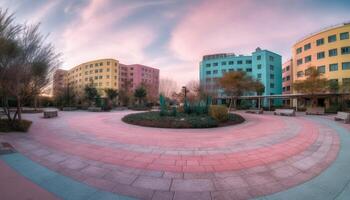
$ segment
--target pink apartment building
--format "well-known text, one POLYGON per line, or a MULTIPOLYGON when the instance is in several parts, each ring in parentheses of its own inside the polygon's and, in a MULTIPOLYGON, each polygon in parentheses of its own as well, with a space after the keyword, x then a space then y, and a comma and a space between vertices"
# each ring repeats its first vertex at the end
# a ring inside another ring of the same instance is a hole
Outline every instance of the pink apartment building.
MULTIPOLYGON (((282 69, 282 94, 291 94, 292 92, 293 74, 292 59, 289 59, 289 60, 284 63, 283 62, 282 69)), ((290 100, 284 100, 284 105, 290 105, 290 100)))
POLYGON ((120 66, 119 70, 120 74, 119 75, 121 87, 122 88, 129 90, 129 89, 133 91, 142 84, 144 84, 147 88, 149 93, 148 96, 157 98, 159 93, 159 69, 157 69, 150 67, 138 64, 127 65, 119 63, 119 67, 120 66))

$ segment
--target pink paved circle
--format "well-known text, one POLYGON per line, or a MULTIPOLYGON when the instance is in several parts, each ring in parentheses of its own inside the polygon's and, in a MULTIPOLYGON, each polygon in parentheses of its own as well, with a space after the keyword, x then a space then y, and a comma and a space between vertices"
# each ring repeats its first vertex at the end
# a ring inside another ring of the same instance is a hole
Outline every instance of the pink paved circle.
POLYGON ((76 111, 78 112, 60 112, 59 118, 47 120, 35 115, 26 115, 34 121, 28 135, 4 136, 6 140, 13 143, 19 151, 51 169, 80 181, 101 189, 142 199, 247 199, 277 192, 302 183, 316 176, 329 166, 336 158, 339 148, 339 139, 336 133, 327 126, 308 119, 304 116, 292 117, 284 117, 269 115, 241 114, 246 118, 246 122, 240 125, 210 129, 166 129, 150 128, 130 125, 122 122, 121 118, 130 112, 93 113, 76 111))

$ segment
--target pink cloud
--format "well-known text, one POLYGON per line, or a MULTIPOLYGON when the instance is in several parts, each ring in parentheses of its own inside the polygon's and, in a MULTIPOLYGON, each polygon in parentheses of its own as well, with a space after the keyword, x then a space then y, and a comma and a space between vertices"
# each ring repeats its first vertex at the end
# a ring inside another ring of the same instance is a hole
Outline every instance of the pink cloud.
POLYGON ((204 1, 201 5, 193 7, 174 30, 168 47, 180 58, 188 60, 200 59, 205 54, 221 52, 234 52, 237 54, 250 54, 258 46, 275 51, 280 51, 279 44, 284 43, 292 38, 297 38, 300 34, 300 30, 296 28, 303 24, 306 31, 310 28, 314 26, 312 22, 302 18, 305 17, 292 12, 287 14, 285 8, 277 4, 265 3, 259 3, 251 1, 223 1, 204 1))
POLYGON ((63 50, 65 64, 65 68, 69 68, 79 63, 94 59, 107 57, 114 58, 124 62, 141 62, 145 59, 143 49, 149 44, 150 44, 154 37, 153 30, 142 24, 133 25, 126 28, 120 26, 120 29, 114 25, 118 23, 124 18, 134 12, 138 5, 121 5, 113 9, 113 12, 109 11, 105 13, 105 9, 109 9, 113 1, 109 0, 92 0, 90 4, 81 11, 80 17, 75 20, 65 29, 59 42, 59 48, 63 50))

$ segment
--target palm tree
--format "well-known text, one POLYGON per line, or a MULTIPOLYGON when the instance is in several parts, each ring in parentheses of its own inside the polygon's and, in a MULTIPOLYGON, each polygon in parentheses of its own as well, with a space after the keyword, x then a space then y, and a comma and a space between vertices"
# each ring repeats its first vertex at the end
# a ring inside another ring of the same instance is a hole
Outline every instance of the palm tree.
POLYGON ((139 86, 141 87, 136 88, 134 93, 134 97, 138 99, 139 104, 141 104, 141 103, 146 96, 147 96, 147 92, 145 88, 143 86, 139 86))
POLYGON ((104 90, 108 99, 109 103, 114 101, 118 95, 119 94, 117 89, 108 88, 104 89, 104 90))

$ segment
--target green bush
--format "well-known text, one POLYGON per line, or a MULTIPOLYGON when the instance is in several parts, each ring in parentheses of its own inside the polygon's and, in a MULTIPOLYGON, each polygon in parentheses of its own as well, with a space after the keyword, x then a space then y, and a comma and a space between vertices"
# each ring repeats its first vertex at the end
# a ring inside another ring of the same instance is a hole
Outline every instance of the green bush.
POLYGON ((228 120, 228 108, 226 106, 220 105, 211 105, 209 108, 209 116, 210 116, 216 120, 220 122, 224 122, 228 120))
POLYGON ((27 132, 32 123, 31 121, 25 120, 20 121, 16 121, 12 124, 11 125, 7 119, 0 119, 0 132, 9 132, 16 131, 23 132, 27 132))

